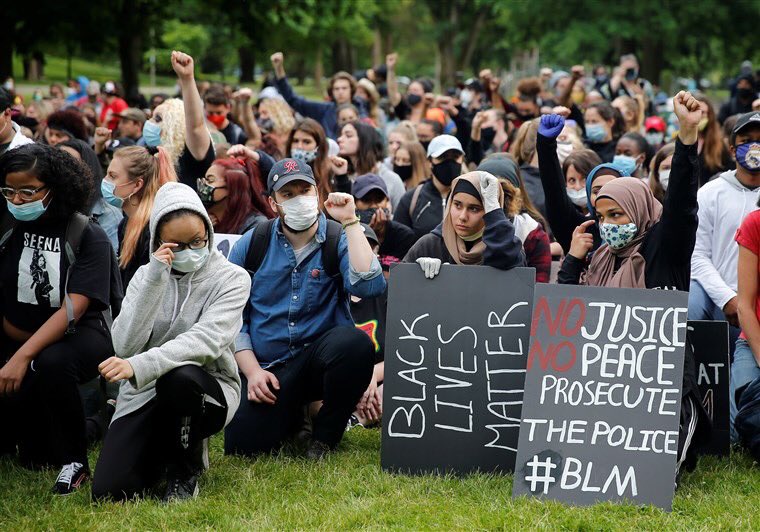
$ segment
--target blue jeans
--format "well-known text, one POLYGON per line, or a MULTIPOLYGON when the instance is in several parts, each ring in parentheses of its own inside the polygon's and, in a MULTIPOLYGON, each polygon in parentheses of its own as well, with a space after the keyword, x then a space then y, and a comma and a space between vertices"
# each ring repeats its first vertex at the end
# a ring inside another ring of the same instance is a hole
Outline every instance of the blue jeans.
MULTIPOLYGON (((688 303, 688 319, 693 320, 703 320, 726 321, 725 315, 722 310, 712 300, 698 281, 692 280, 690 284, 688 303)), ((734 428, 733 421, 737 413, 737 408, 735 402, 733 382, 734 380, 733 365, 735 354, 734 352, 740 332, 739 328, 729 325, 729 341, 730 359, 732 362, 730 378, 731 389, 730 398, 731 441, 735 443, 739 438, 734 428)), ((750 352, 750 358, 754 360, 750 352)))
POLYGON ((731 413, 731 438, 734 443, 738 440, 738 435, 734 428, 734 421, 737 411, 735 404, 735 396, 736 390, 748 384, 760 376, 760 369, 747 341, 743 339, 739 339, 736 344, 736 348, 733 361, 731 366, 730 383, 730 390, 732 410, 731 413))

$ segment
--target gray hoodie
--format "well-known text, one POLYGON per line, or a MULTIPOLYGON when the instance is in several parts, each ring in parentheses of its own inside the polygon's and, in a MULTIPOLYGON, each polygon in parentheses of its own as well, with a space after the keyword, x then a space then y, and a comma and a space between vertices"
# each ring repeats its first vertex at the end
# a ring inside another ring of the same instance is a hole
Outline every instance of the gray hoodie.
POLYGON ((129 359, 135 376, 128 381, 122 381, 113 420, 138 410, 155 397, 155 381, 170 370, 185 365, 199 365, 220 383, 228 406, 227 423, 232 419, 240 401, 240 380, 234 354, 234 340, 242 325, 242 313, 250 295, 250 276, 245 270, 229 262, 214 247, 212 224, 196 192, 181 183, 168 183, 161 188, 156 197, 150 220, 151 250, 158 248, 156 231, 159 220, 169 213, 181 209, 188 209, 202 216, 208 230, 210 254, 206 262, 196 272, 181 274, 170 270, 169 266, 151 256, 149 263, 139 268, 128 286, 120 314, 113 324, 112 337, 116 356, 129 359))

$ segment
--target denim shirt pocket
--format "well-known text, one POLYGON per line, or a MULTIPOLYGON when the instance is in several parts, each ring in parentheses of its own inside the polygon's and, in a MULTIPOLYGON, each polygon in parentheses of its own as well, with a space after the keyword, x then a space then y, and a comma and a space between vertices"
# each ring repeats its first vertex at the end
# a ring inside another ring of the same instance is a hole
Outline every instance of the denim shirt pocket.
POLYGON ((313 312, 328 308, 328 302, 332 300, 335 289, 335 280, 329 277, 323 268, 315 268, 305 272, 308 277, 306 281, 307 285, 307 311, 313 312))

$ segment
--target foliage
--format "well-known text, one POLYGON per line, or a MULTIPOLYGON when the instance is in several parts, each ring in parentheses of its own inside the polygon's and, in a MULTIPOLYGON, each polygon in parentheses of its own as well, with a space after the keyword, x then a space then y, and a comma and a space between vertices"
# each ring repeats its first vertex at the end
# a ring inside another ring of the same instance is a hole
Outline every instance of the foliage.
MULTIPOLYGON (((211 37, 208 27, 200 24, 185 23, 175 19, 167 21, 164 26, 164 30, 161 39, 163 46, 155 49, 157 70, 164 72, 172 72, 171 61, 171 50, 181 50, 195 57, 204 57, 208 50, 211 43, 211 37)), ((152 51, 148 51, 143 55, 146 62, 152 51)))
MULTIPOLYGON (((760 525, 760 480, 750 458, 738 452, 730 460, 702 459, 696 472, 685 476, 676 493, 673 512, 666 513, 654 508, 617 504, 603 504, 586 508, 576 508, 557 503, 523 499, 511 500, 512 476, 476 474, 463 477, 409 476, 384 473, 379 465, 380 431, 356 428, 347 434, 338 453, 319 463, 308 462, 289 451, 252 460, 222 456, 221 437, 212 438, 210 470, 202 477, 199 497, 193 501, 166 506, 155 500, 115 504, 92 505, 89 500, 89 485, 69 497, 56 497, 48 492, 57 471, 37 472, 24 470, 7 459, 0 459, 0 528, 4 530, 260 530, 265 529, 288 530, 316 529, 335 530, 364 528, 385 529, 481 529, 666 530, 757 529, 760 525)), ((97 453, 90 454, 93 466, 97 453)))

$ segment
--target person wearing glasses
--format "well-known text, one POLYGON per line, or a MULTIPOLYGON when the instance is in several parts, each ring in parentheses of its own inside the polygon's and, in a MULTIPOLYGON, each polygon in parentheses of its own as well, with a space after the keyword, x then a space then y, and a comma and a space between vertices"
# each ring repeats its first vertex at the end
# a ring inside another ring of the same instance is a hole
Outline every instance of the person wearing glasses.
POLYGON ((150 262, 138 269, 127 289, 121 312, 111 328, 116 356, 108 358, 99 367, 101 375, 110 382, 121 382, 116 409, 96 467, 92 490, 93 499, 128 499, 155 488, 165 476, 167 484, 163 501, 183 500, 197 495, 199 474, 208 466, 205 439, 222 430, 232 418, 240 402, 240 380, 234 356, 234 341, 242 326, 242 314, 250 294, 251 278, 245 270, 229 262, 214 246, 213 224, 196 191, 181 183, 168 183, 157 192, 150 218, 150 262))
POLYGON ((71 264, 65 252, 67 227, 74 214, 87 212, 95 187, 90 169, 61 150, 43 144, 28 144, 7 152, 0 157, 0 189, 12 219, 11 229, 0 231, 0 399, 0 455, 18 455, 22 465, 35 468, 52 466, 61 468, 52 491, 58 494, 70 494, 89 477, 85 416, 78 386, 98 376, 98 364, 112 353, 111 336, 102 311, 109 309, 111 302, 111 244, 104 230, 92 220, 83 229, 75 261, 71 264))

